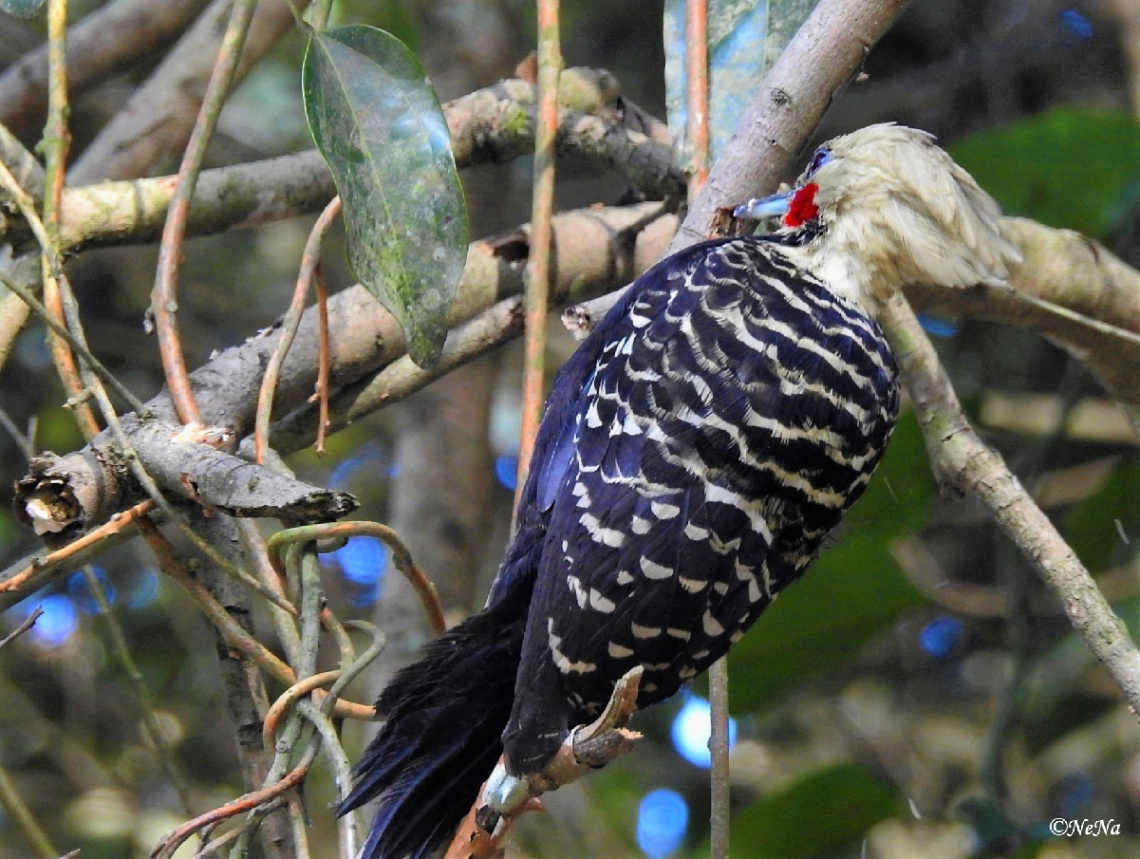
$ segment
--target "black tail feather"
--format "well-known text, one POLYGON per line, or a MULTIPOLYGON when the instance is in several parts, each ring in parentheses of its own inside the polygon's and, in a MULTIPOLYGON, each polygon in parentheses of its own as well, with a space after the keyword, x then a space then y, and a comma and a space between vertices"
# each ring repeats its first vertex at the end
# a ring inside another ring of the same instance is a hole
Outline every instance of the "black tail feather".
POLYGON ((341 815, 379 797, 378 809, 360 859, 425 859, 455 830, 502 752, 501 735, 511 712, 526 615, 508 599, 470 618, 429 645, 420 661, 399 672, 377 701, 378 712, 388 720, 356 766, 357 784, 338 810, 341 815))

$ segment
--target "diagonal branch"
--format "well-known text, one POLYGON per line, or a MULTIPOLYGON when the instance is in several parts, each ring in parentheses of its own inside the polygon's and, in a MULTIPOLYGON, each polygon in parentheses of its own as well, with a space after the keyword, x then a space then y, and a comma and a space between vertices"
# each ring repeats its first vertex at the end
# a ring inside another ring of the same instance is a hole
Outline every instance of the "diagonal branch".
POLYGON ((1140 714, 1140 652, 1135 648, 1121 619, 1116 615, 1081 562, 995 451, 984 444, 969 424, 934 349, 904 298, 897 296, 885 307, 881 320, 924 433, 932 466, 944 489, 980 500, 1009 538, 1031 562, 1062 605, 1072 625, 1115 680, 1134 713, 1140 714))
MULTIPOLYGON (((236 514, 308 519, 332 519, 347 512, 348 496, 319 490, 205 444, 171 444, 178 423, 168 396, 163 393, 146 403, 146 414, 123 416, 123 427, 141 462, 165 490, 236 514)), ((552 300, 560 305, 611 289, 637 275, 659 257, 672 232, 672 218, 662 217, 659 203, 560 214, 553 219, 556 265, 552 273, 552 300)), ((351 400, 376 408, 427 383, 435 376, 406 366, 402 336, 395 321, 362 287, 352 287, 329 299, 333 347, 331 385, 338 391, 352 390, 351 400), (390 367, 382 390, 369 389, 368 380, 384 367, 390 367)), ((62 527, 95 527, 136 498, 137 490, 109 433, 105 432, 80 451, 47 461, 21 480, 16 506, 29 518, 58 520, 62 527)), ((501 316, 500 299, 521 293, 522 267, 529 252, 529 234, 525 226, 506 235, 472 244, 451 319, 453 328, 492 307, 491 330, 480 337, 462 338, 467 351, 445 353, 446 366, 454 366, 497 344, 513 315, 501 316)), ((272 329, 222 353, 190 375, 205 422, 224 428, 223 435, 241 437, 251 432, 256 411, 255 392, 280 333, 272 329)), ((305 314, 281 374, 275 401, 282 412, 303 407, 313 389, 318 365, 317 312, 312 307, 305 314)), ((27 593, 23 585, 4 592, 0 602, 18 599, 27 593)), ((287 451, 312 440, 295 433, 284 442, 287 451)), ((0 583, 25 571, 23 563, 0 574, 0 583)), ((347 408, 345 398, 334 398, 334 408, 347 408)), ((338 410, 333 419, 353 419, 338 410)), ((33 581, 42 585, 46 577, 37 575, 33 581)))

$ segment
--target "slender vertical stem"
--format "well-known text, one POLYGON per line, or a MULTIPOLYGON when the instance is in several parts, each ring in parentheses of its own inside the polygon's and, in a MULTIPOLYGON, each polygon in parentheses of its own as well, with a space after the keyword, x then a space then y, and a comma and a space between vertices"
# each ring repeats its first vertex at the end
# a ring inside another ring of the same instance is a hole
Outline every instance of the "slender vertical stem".
POLYGON ((555 144, 558 122, 558 87, 562 63, 559 41, 559 0, 537 0, 538 31, 538 117, 535 148, 531 233, 525 299, 525 350, 522 404, 522 426, 519 455, 516 502, 527 477, 542 411, 544 388, 544 357, 552 242, 552 219, 555 171, 555 144))
POLYGON ((708 175, 709 163, 709 86, 707 40, 707 0, 686 0, 686 41, 687 99, 687 135, 689 146, 690 199, 694 199, 703 187, 708 175))
MULTIPOLYGON (((48 115, 44 136, 45 159, 43 221, 47 242, 41 254, 44 304, 54 320, 63 325, 65 316, 63 296, 60 281, 62 274, 58 252, 61 203, 66 163, 70 147, 68 112, 66 54, 67 0, 51 0, 48 6, 48 40, 49 84, 48 115)), ((68 395, 80 403, 74 410, 81 431, 88 440, 99 432, 99 428, 90 405, 79 400, 84 388, 76 359, 66 341, 49 331, 48 341, 53 360, 68 395)))
MULTIPOLYGON (((686 11, 687 127, 686 134, 689 145, 689 200, 693 201, 703 188, 709 173, 709 83, 707 41, 707 0, 687 0, 686 11)), ((710 778, 711 795, 710 802, 711 856, 715 859, 727 859, 729 852, 730 789, 729 743, 729 680, 727 658, 721 658, 712 665, 709 673, 711 720, 709 745, 711 761, 710 778)))
POLYGON ((169 207, 161 244, 156 280, 152 295, 152 307, 167 384, 181 421, 187 424, 201 424, 201 418, 192 389, 176 322, 178 269, 188 212, 207 146, 212 135, 235 73, 257 0, 235 0, 216 63, 179 171, 177 185, 169 207))
POLYGON ((711 785, 710 814, 711 845, 710 854, 713 859, 726 859, 729 855, 730 789, 729 736, 729 678, 727 657, 723 657, 711 665, 709 673, 711 720, 709 747, 711 760, 710 781, 711 785))
MULTIPOLYGON (((274 395, 280 372, 299 326, 311 283, 320 264, 320 256, 323 240, 342 207, 340 196, 333 198, 320 215, 311 230, 303 252, 298 276, 290 306, 283 319, 278 344, 266 368, 259 395, 255 421, 255 461, 263 463, 269 435, 269 426, 272 410, 274 395)), ((323 441, 323 424, 319 432, 319 438, 323 441)))
POLYGON ((0 766, 0 806, 21 830, 39 859, 56 859, 60 855, 35 819, 27 805, 23 801, 8 773, 0 766))

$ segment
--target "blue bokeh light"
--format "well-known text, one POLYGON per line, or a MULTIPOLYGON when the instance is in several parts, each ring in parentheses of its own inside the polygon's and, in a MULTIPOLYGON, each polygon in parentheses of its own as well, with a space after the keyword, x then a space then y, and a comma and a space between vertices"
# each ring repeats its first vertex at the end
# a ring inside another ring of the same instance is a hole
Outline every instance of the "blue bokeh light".
POLYGON ((687 828, 689 810, 685 799, 675 791, 667 789, 656 789, 647 794, 639 804, 637 823, 637 841, 642 852, 649 857, 664 857, 682 847, 687 828))
POLYGON ((942 337, 951 337, 957 334, 961 327, 960 323, 956 321, 943 319, 920 313, 918 316, 920 323, 927 332, 935 336, 942 337))
POLYGON ((390 551, 384 543, 376 538, 365 536, 355 536, 346 541, 344 545, 335 552, 336 561, 340 564, 344 577, 350 581, 359 584, 378 584, 384 577, 390 558, 390 551))
POLYGON ((1092 25, 1085 16, 1075 9, 1068 9, 1061 12, 1059 16, 1060 23, 1065 30, 1083 40, 1091 38, 1094 32, 1092 25))
POLYGON ((922 648, 930 655, 940 659, 945 657, 949 654, 965 632, 965 625, 955 617, 942 615, 928 622, 919 633, 919 641, 922 648))
POLYGON ((518 456, 511 454, 506 454, 496 457, 494 464, 495 475, 499 482, 507 489, 512 491, 516 490, 517 484, 518 456))
POLYGON ((26 635, 30 641, 39 646, 51 649, 62 644, 77 630, 79 623, 79 613, 71 598, 61 593, 42 597, 36 595, 23 601, 12 607, 9 614, 21 622, 38 607, 43 611, 26 635))
MULTIPOLYGON (((86 577, 82 571, 75 571, 68 577, 66 586, 67 592, 76 607, 88 614, 100 614, 100 608, 94 592, 90 587, 86 577)), ((104 597, 109 605, 113 605, 117 597, 116 590, 102 567, 95 566, 91 568, 97 581, 101 585, 104 597)))
POLYGON ((373 442, 361 446, 349 457, 341 461, 331 472, 327 482, 331 489, 348 489, 354 480, 366 479, 378 475, 395 476, 398 470, 387 452, 373 442), (365 472, 362 478, 361 472, 365 472))
POLYGON ((1086 773, 1078 771, 1066 775, 1061 783, 1063 792, 1060 803, 1060 811, 1067 818, 1080 818, 1089 804, 1095 797, 1095 784, 1092 778, 1086 773))
POLYGON ((373 537, 357 536, 349 539, 334 555, 347 585, 346 597, 350 604, 357 607, 366 607, 372 605, 379 599, 381 587, 390 561, 391 553, 387 545, 373 537))
MULTIPOLYGON (((708 746, 711 733, 711 708, 709 702, 697 696, 689 696, 675 718, 672 725, 671 736, 676 751, 691 764, 704 768, 709 768, 711 764, 711 756, 708 746)), ((729 747, 735 745, 737 730, 736 720, 729 718, 729 747)))
POLYGON ((155 570, 149 568, 140 572, 135 581, 126 595, 126 605, 132 609, 142 609, 154 602, 158 597, 160 586, 159 578, 155 570))

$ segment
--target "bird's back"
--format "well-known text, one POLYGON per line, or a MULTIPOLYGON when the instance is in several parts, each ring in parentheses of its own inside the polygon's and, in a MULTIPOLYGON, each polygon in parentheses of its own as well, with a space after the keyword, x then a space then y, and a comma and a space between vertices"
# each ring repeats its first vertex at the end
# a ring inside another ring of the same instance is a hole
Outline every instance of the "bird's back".
POLYGON ((846 508, 859 496, 885 447, 899 407, 894 363, 878 326, 857 307, 790 263, 778 242, 741 237, 698 245, 643 276, 582 349, 593 357, 559 374, 551 400, 563 402, 563 419, 541 438, 530 500, 540 508, 543 539, 517 681, 514 710, 504 738, 514 772, 540 769, 572 727, 599 714, 617 679, 636 664, 645 668, 638 705, 664 700, 729 649, 783 587, 801 574, 846 508))

